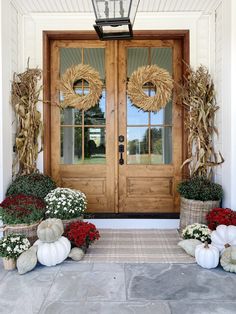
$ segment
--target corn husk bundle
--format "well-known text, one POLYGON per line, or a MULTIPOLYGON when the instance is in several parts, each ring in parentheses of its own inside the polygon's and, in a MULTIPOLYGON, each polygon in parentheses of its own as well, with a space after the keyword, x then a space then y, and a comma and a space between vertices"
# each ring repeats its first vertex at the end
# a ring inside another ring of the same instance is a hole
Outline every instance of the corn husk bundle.
POLYGON ((73 107, 77 108, 81 110, 87 110, 96 105, 98 102, 102 92, 102 88, 103 84, 101 80, 97 71, 90 66, 86 64, 78 64, 67 69, 59 82, 59 89, 62 91, 64 99, 60 104, 60 108, 73 107), (80 80, 83 80, 89 83, 89 94, 83 95, 77 94, 74 88, 75 83, 80 80))
POLYGON ((37 105, 42 86, 38 87, 38 83, 41 78, 42 72, 40 69, 28 69, 24 72, 19 74, 14 74, 12 85, 12 102, 17 118, 16 149, 17 155, 16 162, 19 162, 19 169, 18 174, 21 175, 37 172, 36 161, 39 153, 38 138, 42 130, 41 114, 37 109, 37 105))
POLYGON ((155 65, 150 65, 148 66, 141 67, 132 73, 132 74, 128 83, 127 93, 133 104, 144 111, 151 111, 156 112, 165 107, 171 98, 173 87, 173 80, 171 76, 168 71, 155 65), (156 90, 155 96, 148 96, 144 91, 143 86, 148 83, 151 83, 156 90))
POLYGON ((204 176, 211 178, 213 166, 214 167, 224 162, 224 160, 220 152, 216 153, 213 146, 213 138, 214 134, 218 135, 218 131, 214 124, 215 113, 219 108, 216 104, 214 85, 207 68, 203 66, 199 66, 195 72, 192 68, 188 68, 188 75, 185 79, 182 89, 182 100, 188 111, 185 122, 185 126, 188 133, 188 159, 184 161, 182 166, 188 165, 190 172, 190 176, 204 176))

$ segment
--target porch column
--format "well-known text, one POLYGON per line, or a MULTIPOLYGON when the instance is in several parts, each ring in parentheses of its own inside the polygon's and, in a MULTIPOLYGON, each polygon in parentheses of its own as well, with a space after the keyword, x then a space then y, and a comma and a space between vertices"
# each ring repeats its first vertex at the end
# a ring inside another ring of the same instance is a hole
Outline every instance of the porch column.
POLYGON ((222 184, 225 194, 223 206, 232 208, 232 209, 236 210, 236 140, 236 94, 235 90, 236 84, 236 5, 235 0, 228 0, 226 1, 222 1, 222 44, 223 49, 222 56, 222 126, 221 130, 222 134, 222 151, 225 161, 222 165, 222 184))
POLYGON ((0 2, 0 202, 4 199, 6 190, 11 180, 12 172, 12 137, 11 133, 12 121, 11 122, 12 109, 9 102, 10 98, 11 64, 11 28, 9 24, 11 20, 10 0, 5 0, 0 2))

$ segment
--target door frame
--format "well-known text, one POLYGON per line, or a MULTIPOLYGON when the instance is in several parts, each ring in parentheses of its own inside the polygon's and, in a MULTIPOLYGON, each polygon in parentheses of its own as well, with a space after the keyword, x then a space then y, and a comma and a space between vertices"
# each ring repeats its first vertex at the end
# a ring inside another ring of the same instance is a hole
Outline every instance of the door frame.
MULTIPOLYGON (((51 64, 51 43, 55 40, 97 40, 97 35, 92 31, 43 31, 43 97, 44 101, 43 112, 44 138, 44 153, 43 157, 44 165, 44 173, 51 176, 51 147, 50 143, 51 131, 51 113, 49 104, 51 96, 51 78, 50 74, 51 64)), ((189 53, 190 49, 189 44, 189 30, 149 30, 147 31, 135 31, 133 39, 136 40, 162 40, 177 39, 181 40, 183 56, 182 71, 183 75, 187 72, 187 64, 189 64, 190 58, 189 53)), ((183 161, 187 158, 187 136, 185 131, 184 133, 184 122, 187 112, 182 106, 182 139, 183 143, 182 148, 183 161)), ((186 166, 182 172, 182 177, 186 177, 188 173, 186 166)), ((118 192, 116 187, 115 191, 116 197, 118 197, 118 192)), ((118 171, 118 167, 116 167, 115 172, 118 171)), ((118 54, 117 48, 115 52, 118 54)), ((115 184, 117 188, 117 181, 115 184)), ((114 210, 117 212, 117 208, 114 210)))

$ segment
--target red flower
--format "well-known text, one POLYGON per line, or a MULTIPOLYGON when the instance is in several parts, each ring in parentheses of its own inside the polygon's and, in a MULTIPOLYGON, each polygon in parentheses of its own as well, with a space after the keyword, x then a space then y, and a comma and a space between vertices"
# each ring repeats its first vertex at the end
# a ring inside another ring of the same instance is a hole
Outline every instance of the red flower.
POLYGON ((80 221, 76 221, 67 226, 64 234, 75 246, 80 247, 88 247, 91 243, 100 238, 100 235, 94 224, 86 222, 80 221))
POLYGON ((228 208, 214 208, 206 215, 206 219, 208 224, 208 226, 211 230, 215 230, 217 226, 222 224, 225 225, 236 225, 236 212, 228 208))

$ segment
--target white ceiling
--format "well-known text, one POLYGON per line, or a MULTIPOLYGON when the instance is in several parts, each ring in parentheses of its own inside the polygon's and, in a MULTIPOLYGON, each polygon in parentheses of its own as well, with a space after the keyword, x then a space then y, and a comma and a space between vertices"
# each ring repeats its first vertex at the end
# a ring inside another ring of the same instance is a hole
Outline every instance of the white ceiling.
MULTIPOLYGON (((24 14, 31 13, 59 13, 66 12, 70 13, 74 12, 85 13, 93 13, 92 0, 11 0, 14 5, 24 14)), ((138 8, 138 12, 178 12, 193 11, 197 11, 205 13, 210 13, 214 10, 221 0, 141 0, 138 8)))

